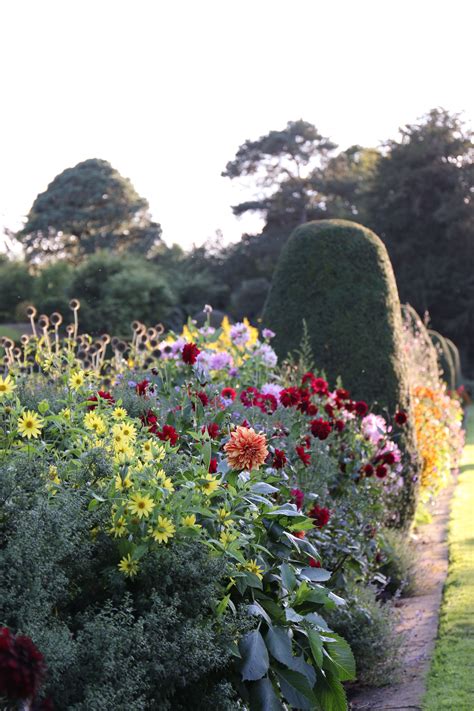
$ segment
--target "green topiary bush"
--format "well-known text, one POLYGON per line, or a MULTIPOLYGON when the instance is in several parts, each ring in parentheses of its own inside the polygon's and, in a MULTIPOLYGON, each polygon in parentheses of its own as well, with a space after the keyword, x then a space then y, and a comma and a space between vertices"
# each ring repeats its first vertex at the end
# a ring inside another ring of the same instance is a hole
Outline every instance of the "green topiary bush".
MULTIPOLYGON (((322 220, 304 224, 293 232, 281 254, 264 311, 263 324, 276 332, 274 346, 279 356, 283 358, 297 349, 303 334, 303 320, 307 324, 314 358, 318 368, 322 368, 333 385, 339 376, 356 399, 362 399, 392 413, 399 408, 409 412, 409 384, 403 350, 401 309, 395 279, 386 248, 375 234, 361 225, 343 220, 322 220)), ((405 469, 405 500, 401 505, 401 519, 408 520, 413 514, 416 499, 417 469, 409 462, 405 469)), ((403 436, 403 447, 412 463, 417 458, 411 422, 408 423, 403 436)))

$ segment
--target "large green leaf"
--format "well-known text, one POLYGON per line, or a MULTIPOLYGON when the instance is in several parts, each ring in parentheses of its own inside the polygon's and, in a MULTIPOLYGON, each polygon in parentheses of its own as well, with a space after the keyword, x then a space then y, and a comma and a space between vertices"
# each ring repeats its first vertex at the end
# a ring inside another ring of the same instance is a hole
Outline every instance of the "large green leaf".
POLYGON ((264 677, 269 667, 269 659, 267 649, 262 636, 258 630, 253 630, 245 635, 240 641, 239 645, 239 649, 242 659, 240 666, 241 677, 245 681, 255 681, 264 677))
POLYGON ((270 627, 265 636, 265 643, 271 655, 282 664, 290 668, 293 668, 293 657, 291 640, 288 633, 288 629, 283 627, 270 627))
POLYGON ((301 709, 305 711, 311 711, 315 708, 317 701, 313 690, 305 675, 292 670, 281 668, 274 670, 278 678, 281 690, 283 694, 290 706, 296 709, 301 709))
POLYGON ((282 563, 280 567, 281 576, 282 582, 283 587, 289 592, 293 591, 297 585, 297 580, 293 568, 286 563, 282 563))
POLYGON ((310 629, 306 631, 307 633, 310 646, 313 657, 318 667, 322 667, 323 663, 323 642, 319 633, 314 630, 310 629))
POLYGON ((328 580, 331 576, 331 572, 320 568, 305 567, 300 572, 301 577, 302 577, 313 582, 324 582, 328 580))
POLYGON ((347 711, 347 701, 344 689, 339 679, 328 671, 324 674, 318 674, 318 679, 314 691, 317 702, 320 705, 315 707, 320 711, 347 711))
POLYGON ((247 687, 249 691, 250 701, 250 711, 283 711, 283 707, 276 694, 272 684, 268 677, 265 677, 257 681, 248 683, 247 687))
POLYGON ((326 650, 330 657, 334 665, 337 676, 340 681, 354 680, 356 676, 356 666, 354 657, 351 649, 346 640, 334 633, 330 633, 327 637, 331 637, 335 641, 326 643, 326 650))

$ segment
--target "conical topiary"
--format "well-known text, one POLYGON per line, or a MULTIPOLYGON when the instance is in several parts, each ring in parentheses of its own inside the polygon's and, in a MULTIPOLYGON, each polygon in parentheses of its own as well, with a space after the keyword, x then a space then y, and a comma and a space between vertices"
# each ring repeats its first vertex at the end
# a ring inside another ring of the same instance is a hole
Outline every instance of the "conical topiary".
MULTIPOLYGON (((332 385, 339 375, 355 399, 362 399, 393 414, 398 408, 410 413, 409 387, 403 351, 401 310, 393 270, 385 247, 377 235, 359 224, 343 220, 322 220, 304 224, 293 232, 281 253, 264 311, 263 324, 276 332, 274 343, 278 355, 283 358, 299 347, 303 332, 303 320, 307 325, 314 358, 318 368, 323 369, 332 385)), ((406 522, 413 515, 416 498, 416 449, 410 419, 404 434, 403 447, 407 455, 405 473, 405 501, 400 516, 406 522)))

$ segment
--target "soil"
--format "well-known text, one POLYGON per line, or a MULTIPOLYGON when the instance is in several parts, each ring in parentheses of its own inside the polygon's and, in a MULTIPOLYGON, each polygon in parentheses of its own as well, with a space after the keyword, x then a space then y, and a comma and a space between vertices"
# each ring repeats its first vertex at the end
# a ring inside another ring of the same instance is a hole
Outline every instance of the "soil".
POLYGON ((454 482, 438 496, 432 513, 433 519, 431 523, 421 526, 416 533, 415 539, 420 555, 416 585, 416 595, 399 601, 400 618, 397 630, 404 638, 402 655, 403 665, 399 678, 396 683, 383 687, 357 690, 350 700, 350 711, 422 711, 422 701, 425 691, 425 683, 437 635, 439 613, 444 585, 448 569, 448 544, 447 539, 451 497, 455 484, 454 482))

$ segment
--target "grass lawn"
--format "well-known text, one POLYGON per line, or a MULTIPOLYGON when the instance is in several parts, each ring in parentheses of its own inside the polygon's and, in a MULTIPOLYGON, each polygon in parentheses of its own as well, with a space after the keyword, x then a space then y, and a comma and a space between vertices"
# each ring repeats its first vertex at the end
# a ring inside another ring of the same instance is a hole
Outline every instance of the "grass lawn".
POLYGON ((452 505, 449 534, 449 568, 442 606, 438 638, 427 683, 427 691, 423 705, 423 711, 474 711, 474 406, 470 406, 468 414, 468 429, 459 482, 455 490, 452 505))

